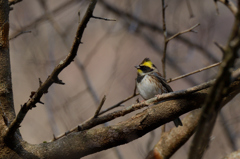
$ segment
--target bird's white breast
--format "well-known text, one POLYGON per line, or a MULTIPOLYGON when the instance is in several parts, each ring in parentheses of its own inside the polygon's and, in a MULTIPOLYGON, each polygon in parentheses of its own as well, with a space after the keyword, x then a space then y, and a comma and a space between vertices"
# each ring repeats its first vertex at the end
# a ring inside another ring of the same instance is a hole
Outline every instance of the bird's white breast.
MULTIPOLYGON (((161 88, 158 87, 156 83, 153 82, 153 80, 149 80, 150 76, 149 75, 145 75, 141 82, 139 83, 137 83, 137 88, 141 96, 145 99, 149 99, 155 96, 155 95, 165 93, 163 92, 162 92, 161 88)), ((161 85, 163 84, 159 83, 161 87, 163 86, 161 85)))

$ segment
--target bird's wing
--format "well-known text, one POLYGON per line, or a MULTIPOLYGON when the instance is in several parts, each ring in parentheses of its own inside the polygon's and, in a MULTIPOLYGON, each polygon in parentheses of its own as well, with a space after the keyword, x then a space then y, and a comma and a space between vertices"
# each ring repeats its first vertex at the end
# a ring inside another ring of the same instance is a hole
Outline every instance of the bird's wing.
POLYGON ((155 72, 153 72, 153 75, 157 77, 157 78, 168 91, 169 92, 173 92, 172 88, 170 87, 166 81, 160 74, 161 73, 155 72))

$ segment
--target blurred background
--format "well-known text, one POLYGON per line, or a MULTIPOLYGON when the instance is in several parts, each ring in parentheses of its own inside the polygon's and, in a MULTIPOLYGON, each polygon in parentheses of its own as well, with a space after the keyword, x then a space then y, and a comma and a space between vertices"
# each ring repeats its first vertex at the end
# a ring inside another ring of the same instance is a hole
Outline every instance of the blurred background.
MULTIPOLYGON (((149 57, 162 73, 162 64, 161 60, 164 46, 164 41, 162 29, 162 10, 161 1, 149 0, 124 0, 120 1, 114 0, 98 1, 94 12, 95 16, 117 20, 115 21, 107 21, 95 19, 91 19, 87 26, 82 39, 83 44, 80 45, 76 59, 71 65, 61 72, 59 77, 66 85, 55 85, 51 86, 48 93, 40 100, 46 104, 39 104, 28 113, 20 128, 23 137, 28 143, 36 144, 51 140, 53 135, 57 136, 65 132, 92 117, 102 97, 106 95, 107 99, 102 109, 105 109, 132 95, 135 86, 136 70, 134 66, 140 63, 145 57, 149 57)), ((64 59, 69 52, 74 39, 77 28, 89 4, 89 0, 25 0, 15 5, 10 13, 10 46, 14 97, 15 111, 19 111, 20 105, 25 103, 29 98, 31 91, 36 91, 39 86, 39 77, 43 82, 59 62, 64 59)), ((200 22, 200 26, 194 29, 197 33, 190 32, 170 41, 167 48, 166 71, 166 78, 173 78, 220 61, 222 57, 221 51, 215 46, 214 41, 225 46, 234 20, 233 14, 222 4, 218 3, 219 11, 218 15, 213 1, 205 0, 198 1, 194 0, 166 0, 166 24, 169 37, 173 34, 187 29, 200 22)), ((239 96, 238 96, 223 108, 216 123, 210 144, 204 158, 208 159, 221 158, 233 151, 239 149, 239 96)), ((131 159, 144 158, 147 154, 160 139, 161 129, 159 128, 133 142, 120 146, 116 149, 109 149, 83 158, 86 159, 99 158, 108 159, 116 158, 131 159)), ((203 83, 215 77, 218 67, 169 83, 173 90, 185 89, 203 83)), ((173 155, 172 159, 183 159, 187 158, 189 147, 191 143, 191 139, 173 155)), ((129 118, 141 110, 140 110, 107 123, 111 125, 129 118)), ((125 103, 125 107, 135 103, 137 98, 142 99, 138 96, 125 103)), ((166 125, 167 131, 174 126, 172 122, 166 125)))

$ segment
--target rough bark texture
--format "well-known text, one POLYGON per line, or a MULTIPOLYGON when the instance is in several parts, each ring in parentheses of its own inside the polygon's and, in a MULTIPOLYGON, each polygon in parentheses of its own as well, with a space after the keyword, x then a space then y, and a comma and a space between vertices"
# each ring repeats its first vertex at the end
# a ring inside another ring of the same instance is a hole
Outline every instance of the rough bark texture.
MULTIPOLYGON (((4 143, 4 141, 2 137, 3 132, 6 128, 9 123, 14 119, 15 115, 15 113, 13 103, 12 83, 11 76, 10 58, 9 49, 9 43, 8 39, 9 29, 9 11, 8 0, 0 0, 0 52, 0 107, 1 105, 0 114, 0 155, 1 153, 0 158, 19 158, 19 157, 14 150, 13 152, 6 144, 11 144, 9 143, 4 143)), ((17 132, 18 138, 21 138, 19 132, 17 132)))
POLYGON ((152 151, 150 151, 147 157, 147 159, 157 159, 155 158, 163 159, 167 159, 171 157, 183 144, 185 144, 192 135, 194 132, 197 126, 201 113, 202 109, 197 109, 188 114, 182 121, 184 125, 178 128, 175 127, 168 131, 169 132, 164 132, 161 136, 160 140, 159 141, 154 147, 152 151))

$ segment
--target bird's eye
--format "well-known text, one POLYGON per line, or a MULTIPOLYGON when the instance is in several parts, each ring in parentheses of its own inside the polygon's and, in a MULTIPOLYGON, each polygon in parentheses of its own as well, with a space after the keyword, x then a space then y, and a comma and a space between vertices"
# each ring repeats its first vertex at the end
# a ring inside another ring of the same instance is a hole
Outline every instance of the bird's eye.
POLYGON ((154 69, 149 68, 151 67, 144 66, 140 66, 140 68, 144 73, 149 72, 150 72, 154 69))

